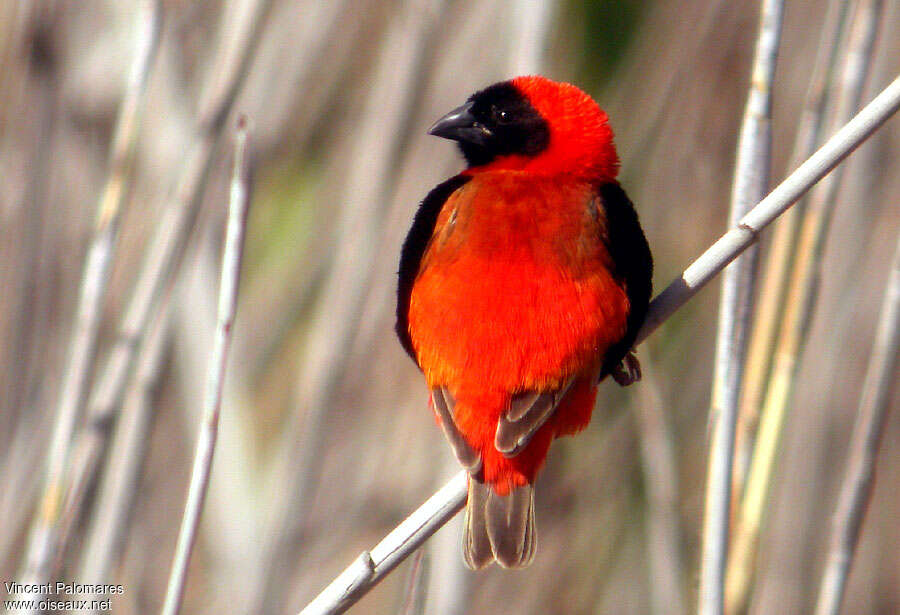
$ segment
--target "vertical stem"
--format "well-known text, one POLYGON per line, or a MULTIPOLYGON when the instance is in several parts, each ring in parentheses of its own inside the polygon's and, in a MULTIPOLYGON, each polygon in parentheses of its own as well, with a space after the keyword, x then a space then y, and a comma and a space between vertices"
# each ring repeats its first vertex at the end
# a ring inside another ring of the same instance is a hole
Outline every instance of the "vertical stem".
MULTIPOLYGON (((724 608, 724 586, 727 555, 735 429, 740 389, 743 378, 743 364, 755 282, 756 247, 751 247, 748 252, 734 261, 724 272, 716 352, 714 383, 710 413, 713 429, 708 471, 701 571, 699 612, 708 615, 722 613, 724 608)), ((760 30, 752 72, 751 83, 739 141, 729 220, 729 226, 735 226, 748 210, 765 195, 768 187, 771 150, 771 91, 782 26, 783 0, 764 0, 761 9, 760 30)))
POLYGON ((29 537, 21 577, 25 583, 39 585, 50 580, 59 545, 59 534, 72 439, 84 400, 93 362, 103 303, 116 243, 123 202, 131 179, 131 172, 147 81, 158 44, 160 28, 159 7, 157 0, 144 0, 138 9, 135 56, 130 68, 125 93, 118 115, 111 145, 108 177, 98 203, 93 237, 85 260, 78 301, 77 312, 66 365, 60 389, 41 498, 29 537))
POLYGON ((552 0, 521 0, 512 6, 514 18, 509 21, 513 30, 509 37, 512 42, 512 48, 509 55, 509 67, 511 75, 524 75, 537 73, 544 64, 543 60, 547 43, 547 34, 556 2, 552 0))
POLYGON ((212 72, 205 82, 195 136, 173 193, 161 215, 147 249, 124 312, 117 326, 116 338, 100 369, 88 400, 86 426, 80 433, 70 473, 72 486, 67 515, 76 516, 83 506, 85 489, 97 471, 109 431, 106 427, 119 410, 130 378, 133 372, 138 349, 142 347, 153 315, 160 310, 162 298, 170 288, 199 209, 199 199, 223 124, 231 109, 238 91, 245 78, 258 41, 264 17, 272 0, 245 0, 236 8, 240 12, 233 20, 234 28, 221 27, 219 47, 214 57, 212 72))
MULTIPOLYGON (((141 350, 136 373, 127 395, 120 419, 116 423, 106 471, 98 488, 98 494, 82 549, 82 555, 76 578, 91 583, 102 583, 108 579, 123 541, 142 466, 146 457, 152 413, 152 398, 166 344, 169 319, 167 309, 157 314, 145 345, 141 350)), ((103 596, 89 593, 80 595, 81 599, 101 601, 103 596)))
MULTIPOLYGON (((760 427, 749 470, 746 488, 737 517, 738 522, 733 543, 733 556, 729 564, 729 604, 738 610, 747 600, 768 491, 775 465, 778 446, 794 385, 805 336, 815 305, 819 266, 844 167, 840 167, 819 183, 812 192, 800 232, 794 268, 789 283, 784 314, 773 359, 773 366, 761 414, 760 427)), ((841 89, 829 120, 829 129, 834 130, 850 118, 860 103, 863 86, 873 52, 875 35, 881 11, 881 0, 865 0, 857 6, 841 76, 841 89)))
POLYGON ((239 122, 236 140, 227 227, 223 254, 216 333, 207 375, 202 424, 196 448, 190 486, 164 605, 162 611, 163 615, 178 615, 182 601, 188 566, 207 490, 216 441, 224 375, 236 309, 240 269, 242 260, 247 208, 249 200, 244 156, 246 143, 246 120, 242 117, 239 122))
MULTIPOLYGON (((773 230, 759 294, 759 303, 753 325, 746 357, 746 371, 737 426, 733 499, 739 499, 743 493, 761 407, 772 362, 772 350, 776 342, 779 319, 784 303, 784 298, 803 208, 802 203, 785 214, 773 230)), ((830 0, 817 52, 815 64, 799 121, 789 168, 795 168, 813 153, 819 141, 829 86, 834 81, 842 33, 848 12, 846 0, 830 0)))
POLYGON ((875 477, 875 465, 887 415, 891 386, 896 384, 896 372, 900 342, 900 235, 898 241, 887 285, 852 436, 846 470, 833 519, 829 552, 815 613, 819 615, 839 615, 846 584, 875 477))
POLYGON ((429 572, 427 562, 424 557, 425 554, 424 547, 420 547, 413 557, 408 575, 408 580, 406 586, 404 605, 399 615, 424 615, 425 601, 427 597, 426 590, 428 583, 429 572))
POLYGON ((653 375, 653 367, 644 357, 644 381, 638 390, 637 415, 640 428, 640 446, 642 467, 647 496, 647 544, 651 613, 655 615, 680 615, 686 612, 686 604, 682 590, 683 576, 680 558, 679 524, 677 511, 678 493, 678 482, 671 430, 667 423, 657 379, 653 375))

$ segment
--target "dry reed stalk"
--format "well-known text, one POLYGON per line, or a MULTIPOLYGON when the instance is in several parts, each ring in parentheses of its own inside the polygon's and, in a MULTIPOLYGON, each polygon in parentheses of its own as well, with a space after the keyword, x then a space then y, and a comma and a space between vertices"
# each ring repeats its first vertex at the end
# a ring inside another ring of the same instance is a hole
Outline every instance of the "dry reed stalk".
POLYGON ((427 569, 427 562, 424 557, 425 553, 423 549, 418 549, 413 557, 408 575, 408 579, 406 585, 404 605, 399 615, 423 615, 427 596, 426 591, 429 573, 427 569))
POLYGON ((225 242, 222 259, 216 333, 209 363, 205 390, 204 411, 196 448, 188 495, 165 600, 161 613, 165 615, 176 615, 180 610, 189 563, 207 490, 216 443, 220 408, 225 375, 225 369, 235 316, 249 200, 247 169, 244 161, 247 136, 246 119, 242 117, 238 120, 225 242))
MULTIPOLYGON (((60 533, 68 482, 68 471, 73 438, 87 391, 87 384, 91 374, 104 297, 114 254, 123 204, 131 181, 133 164, 148 79, 158 45, 160 29, 160 8, 157 0, 144 0, 137 9, 135 53, 111 143, 108 176, 98 203, 93 235, 84 264, 75 321, 60 389, 40 502, 28 538, 26 553, 19 576, 23 583, 39 585, 50 581, 60 550, 60 533)), ((36 599, 42 596, 31 594, 30 598, 36 599)))
POLYGON ((365 551, 308 605, 301 611, 301 615, 327 615, 343 613, 418 548, 436 531, 460 511, 464 505, 467 495, 467 473, 463 471, 457 474, 418 509, 391 532, 370 551, 365 551))
POLYGON ((512 48, 509 53, 509 61, 508 66, 510 75, 522 75, 537 74, 544 65, 544 58, 547 45, 547 35, 555 9, 556 2, 552 0, 519 0, 513 7, 511 12, 513 19, 510 19, 512 48))
MULTIPOLYGON (((705 615, 720 615, 724 609, 725 576, 728 548, 735 433, 747 338, 750 323, 756 277, 755 273, 758 247, 753 246, 724 270, 722 285, 710 419, 712 431, 708 464, 700 581, 699 612, 705 615)), ((762 199, 768 189, 771 161, 771 93, 781 33, 784 7, 782 0, 766 0, 762 2, 759 32, 751 77, 751 83, 739 139, 729 219, 729 225, 734 226, 755 203, 762 199)))
MULTIPOLYGON (((900 75, 893 82, 741 219, 736 228, 731 229, 704 252, 675 280, 651 302, 646 321, 638 335, 638 343, 644 340, 745 249, 754 243, 759 233, 769 225, 870 136, 900 108, 900 75)), ((464 506, 467 495, 467 475, 463 470, 453 478, 370 551, 365 551, 312 601, 301 611, 301 615, 324 615, 344 612, 377 584, 387 574, 457 513, 464 506)))
MULTIPOLYGON (((76 579, 90 583, 104 583, 108 578, 120 551, 138 484, 140 472, 146 457, 152 413, 152 395, 159 376, 169 325, 168 311, 159 312, 152 325, 146 343, 140 352, 135 375, 125 399, 121 416, 116 423, 105 472, 98 487, 98 494, 84 541, 76 579)), ((103 597, 95 595, 81 595, 80 599, 101 601, 103 597)))
MULTIPOLYGON (((20 355, 8 367, 0 421, 0 447, 4 452, 0 466, 0 482, 5 486, 0 495, 0 519, 5 520, 0 535, 0 563, 9 562, 12 552, 33 511, 33 503, 42 485, 34 480, 43 467, 43 459, 34 455, 33 442, 49 432, 54 418, 50 412, 39 410, 52 404, 47 391, 29 403, 29 392, 38 376, 38 364, 44 364, 47 349, 34 342, 35 333, 48 316, 43 306, 48 302, 34 281, 41 277, 41 257, 53 206, 48 196, 54 142, 52 137, 58 123, 57 105, 60 77, 46 66, 33 64, 30 68, 35 81, 34 93, 30 104, 36 126, 33 149, 28 163, 29 175, 21 200, 23 212, 28 212, 22 230, 23 254, 14 267, 5 268, 19 278, 11 283, 0 277, 7 306, 14 306, 15 314, 7 356, 20 355)), ((44 23, 54 11, 54 2, 40 3, 8 3, 0 10, 7 13, 0 16, 10 31, 1 62, 12 61, 11 53, 17 46, 24 47, 28 38, 33 52, 39 30, 50 27, 44 23)), ((13 91, 11 82, 17 79, 17 70, 3 70, 0 79, 5 104, 0 107, 0 124, 22 123, 24 118, 15 116, 20 111, 7 94, 13 91)), ((4 241, 0 241, 0 261, 9 262, 3 249, 4 241)), ((15 235, 10 226, 4 225, 7 239, 15 235)))
POLYGON ((829 550, 815 613, 817 615, 839 615, 848 576, 875 478, 875 465, 888 413, 891 387, 896 384, 896 370, 900 345, 900 235, 891 267, 852 435, 845 473, 833 519, 829 550))
POLYGON ((647 495, 647 530, 646 543, 649 575, 648 580, 652 615, 680 615, 686 612, 686 601, 682 590, 684 577, 680 560, 681 551, 678 512, 678 485, 676 459, 672 435, 663 406, 663 400, 652 365, 643 357, 643 381, 639 387, 636 408, 640 431, 641 460, 647 495))
MULTIPOLYGON (((737 426, 734 477, 732 493, 733 502, 737 502, 743 492, 759 415, 759 409, 764 398, 778 329, 779 317, 783 309, 788 276, 793 258, 797 234, 805 203, 801 202, 783 215, 772 231, 769 252, 765 261, 755 318, 752 326, 745 364, 745 375, 737 426)), ((843 0, 829 0, 812 75, 799 120, 789 167, 794 168, 813 153, 820 140, 822 121, 828 99, 828 90, 833 81, 839 55, 841 35, 847 20, 847 3, 843 0)))
MULTIPOLYGON (((843 170, 842 166, 822 181, 811 194, 808 206, 800 231, 797 253, 785 303, 785 311, 774 356, 772 372, 761 414, 760 427, 748 475, 746 490, 738 513, 733 541, 733 556, 729 564, 728 604, 738 612, 747 601, 769 485, 773 474, 777 450, 809 322, 814 309, 819 265, 843 170)), ((873 54, 875 36, 882 4, 880 0, 868 0, 858 5, 847 47, 848 51, 842 73, 841 89, 830 123, 832 130, 844 123, 859 105, 866 74, 873 54)))
POLYGON ((237 7, 239 13, 230 23, 236 24, 230 30, 224 24, 219 36, 219 47, 203 92, 196 122, 196 132, 180 177, 155 229, 136 277, 128 303, 118 324, 115 339, 91 391, 88 403, 86 424, 79 434, 71 470, 71 493, 66 515, 75 518, 82 512, 86 487, 94 480, 110 431, 108 427, 121 407, 126 388, 134 370, 138 349, 142 347, 153 315, 163 309, 164 297, 168 297, 198 213, 200 197, 217 143, 238 91, 244 80, 259 37, 264 17, 272 0, 246 0, 237 7))

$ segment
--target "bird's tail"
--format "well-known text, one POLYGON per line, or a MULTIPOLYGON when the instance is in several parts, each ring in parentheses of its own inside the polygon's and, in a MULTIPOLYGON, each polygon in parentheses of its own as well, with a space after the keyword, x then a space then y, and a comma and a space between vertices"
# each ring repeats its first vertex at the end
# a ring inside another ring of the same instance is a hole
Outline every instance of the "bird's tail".
POLYGON ((505 496, 499 495, 486 484, 469 476, 468 494, 463 541, 464 558, 468 567, 474 570, 480 569, 495 560, 504 568, 521 568, 529 565, 533 559, 536 545, 534 502, 534 489, 531 484, 516 488, 505 496))

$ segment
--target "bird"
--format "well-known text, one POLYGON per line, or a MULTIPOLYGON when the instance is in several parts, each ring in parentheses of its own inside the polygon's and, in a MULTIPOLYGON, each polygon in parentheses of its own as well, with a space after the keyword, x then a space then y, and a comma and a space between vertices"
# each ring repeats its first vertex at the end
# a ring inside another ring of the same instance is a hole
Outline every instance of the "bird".
POLYGON ((653 258, 633 205, 617 180, 619 161, 607 115, 590 96, 574 85, 534 75, 498 82, 475 93, 431 126, 429 134, 456 141, 467 167, 431 190, 420 204, 400 252, 396 330, 401 344, 424 374, 434 415, 461 466, 469 473, 462 547, 465 564, 476 571, 496 561, 503 568, 523 568, 532 562, 536 547, 534 483, 553 439, 582 431, 590 421, 598 383, 609 375, 623 387, 640 379, 640 365, 631 348, 647 312, 652 287, 653 258))

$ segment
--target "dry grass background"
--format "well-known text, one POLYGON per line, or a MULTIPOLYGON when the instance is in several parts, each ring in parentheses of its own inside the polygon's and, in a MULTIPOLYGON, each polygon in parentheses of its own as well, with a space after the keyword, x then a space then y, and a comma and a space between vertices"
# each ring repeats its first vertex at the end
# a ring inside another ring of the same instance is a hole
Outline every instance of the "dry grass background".
MULTIPOLYGON (((424 134, 431 122, 479 87, 510 76, 523 46, 520 13, 530 4, 495 0, 317 1, 275 0, 265 13, 256 50, 230 113, 248 115, 255 175, 242 286, 211 489, 187 583, 185 613, 295 613, 363 549, 377 541, 455 471, 450 453, 427 410, 424 383, 393 337, 393 292, 400 245, 417 203, 429 188, 461 166, 452 146, 424 134), (284 532, 266 533, 279 516, 288 519, 284 532)), ((109 143, 133 50, 135 12, 131 2, 44 0, 0 5, 0 579, 17 581, 37 501, 96 203, 106 177, 109 143)), ((649 613, 661 581, 648 556, 649 493, 640 451, 649 426, 664 424, 673 457, 662 462, 674 502, 677 549, 664 564, 677 578, 667 613, 695 604, 717 295, 712 288, 700 294, 640 348, 646 381, 625 391, 605 383, 589 430, 557 444, 538 485, 539 550, 534 565, 523 572, 463 571, 454 523, 440 531, 427 548, 427 610, 434 613, 649 613)), ((693 0, 686 2, 551 3, 542 73, 586 86, 610 114, 623 164, 621 180, 637 206, 656 260, 655 288, 661 289, 725 229, 734 155, 758 20, 758 2, 693 0)), ((821 269, 820 288, 767 508, 750 613, 803 613, 815 604, 834 505, 900 218, 900 125, 895 118, 850 158, 821 269)), ((113 567, 102 579, 76 578, 98 490, 92 481, 55 578, 125 584, 125 595, 114 599, 113 613, 156 612, 162 603, 188 479, 215 316, 215 297, 230 157, 229 120, 197 204, 199 216, 171 293, 161 361, 142 447, 136 488, 113 567)), ((149 238, 189 158, 208 77, 222 61, 218 51, 241 24, 240 7, 254 4, 164 0, 161 46, 151 73, 135 168, 102 315, 94 382, 100 374, 149 238)), ((867 614, 900 612, 900 403, 895 389, 879 456, 877 478, 846 597, 845 613, 867 614)), ((774 93, 773 183, 784 177, 827 3, 788 3, 774 93)), ((897 75, 900 53, 898 2, 886 2, 865 101, 897 75)), ((402 570, 365 597, 353 612, 398 613, 406 598, 402 570)))

